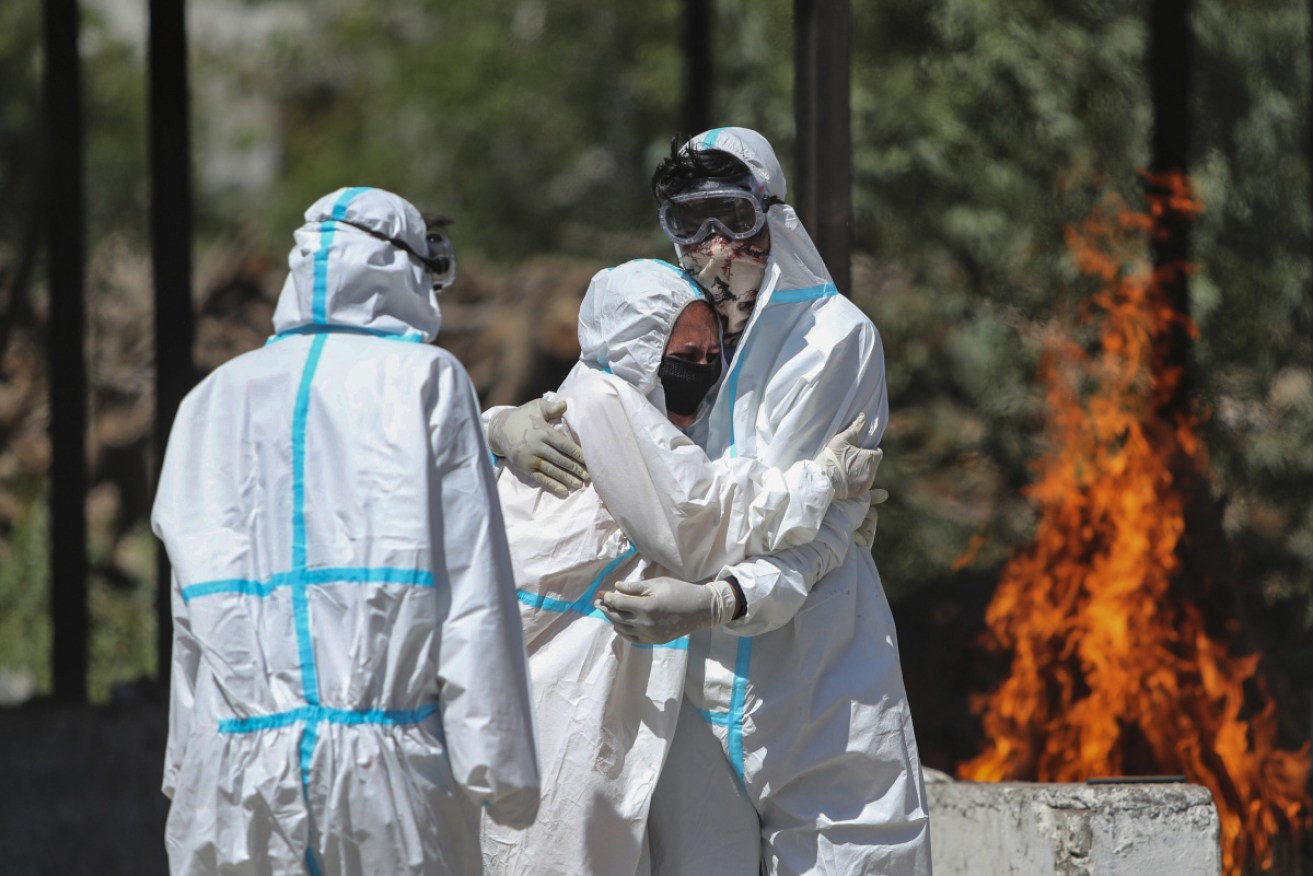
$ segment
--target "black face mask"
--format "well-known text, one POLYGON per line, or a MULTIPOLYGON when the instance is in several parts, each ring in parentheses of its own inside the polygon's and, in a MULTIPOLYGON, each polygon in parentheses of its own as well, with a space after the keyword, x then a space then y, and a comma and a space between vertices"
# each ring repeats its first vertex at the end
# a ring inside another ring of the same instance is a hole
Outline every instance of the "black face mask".
POLYGON ((719 355, 709 364, 694 364, 681 359, 666 356, 662 358, 658 372, 664 391, 668 411, 681 416, 688 416, 694 414, 710 389, 718 381, 721 371, 721 359, 719 355))

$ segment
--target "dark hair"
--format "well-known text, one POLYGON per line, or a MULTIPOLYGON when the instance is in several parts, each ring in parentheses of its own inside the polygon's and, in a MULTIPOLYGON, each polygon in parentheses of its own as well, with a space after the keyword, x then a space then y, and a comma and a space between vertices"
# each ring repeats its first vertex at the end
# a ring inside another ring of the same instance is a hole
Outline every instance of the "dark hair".
POLYGON ((454 220, 435 213, 425 211, 421 213, 421 217, 426 226, 426 231, 430 233, 437 231, 441 233, 445 227, 453 223, 454 220))
POLYGON ((672 139, 670 155, 662 159, 653 173, 651 184, 654 197, 660 202, 686 189, 692 184, 708 180, 737 181, 751 173, 747 165, 735 156, 722 150, 707 148, 682 148, 688 138, 678 134, 672 139))

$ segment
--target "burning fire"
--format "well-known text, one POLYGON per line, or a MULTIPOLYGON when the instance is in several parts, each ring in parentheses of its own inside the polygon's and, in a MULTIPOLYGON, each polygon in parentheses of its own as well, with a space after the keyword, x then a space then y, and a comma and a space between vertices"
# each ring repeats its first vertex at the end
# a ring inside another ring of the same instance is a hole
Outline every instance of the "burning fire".
POLYGON ((1239 656, 1207 633, 1201 610, 1183 595, 1190 586, 1178 550, 1186 526, 1184 482, 1207 476, 1208 462, 1189 415, 1163 413, 1182 376, 1167 355, 1172 332, 1194 327, 1172 308, 1165 289, 1187 265, 1148 266, 1145 256, 1150 235, 1162 235, 1166 218, 1194 218, 1201 208, 1182 175, 1156 177, 1146 212, 1136 212, 1117 196, 1105 197, 1083 224, 1067 230, 1068 247, 1082 273, 1102 283, 1082 321, 1099 329, 1100 343, 1090 351, 1058 331, 1050 337, 1040 373, 1046 389, 1048 452, 1037 461, 1037 479, 1027 493, 1041 511, 1033 545, 1007 563, 986 616, 993 647, 1011 654, 1011 675, 996 691, 973 701, 988 740, 986 750, 957 769, 960 777, 979 781, 1024 780, 1075 782, 1098 776, 1177 772, 1211 789, 1219 811, 1224 869, 1236 875, 1249 863, 1268 870, 1274 863, 1274 838, 1285 832, 1295 840, 1309 821, 1309 746, 1293 751, 1279 748, 1275 707, 1258 670, 1259 655, 1239 656))

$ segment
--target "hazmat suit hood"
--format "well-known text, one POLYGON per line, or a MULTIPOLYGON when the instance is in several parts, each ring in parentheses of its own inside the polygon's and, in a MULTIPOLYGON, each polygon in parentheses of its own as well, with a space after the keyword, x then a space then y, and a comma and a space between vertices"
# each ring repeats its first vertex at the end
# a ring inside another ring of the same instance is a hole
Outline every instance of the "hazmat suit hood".
MULTIPOLYGON (((764 279, 757 297, 757 309, 761 308, 772 291, 801 290, 832 285, 833 281, 817 249, 792 206, 782 202, 771 207, 766 215, 771 238, 771 246, 764 279)), ((774 150, 764 136, 753 130, 740 127, 714 128, 690 139, 684 146, 684 150, 720 150, 735 156, 747 166, 752 178, 753 192, 762 198, 771 197, 784 201, 787 195, 787 181, 774 150)))
POLYGON ((664 351, 674 325, 680 314, 692 302, 706 299, 700 287, 682 270, 664 261, 642 258, 599 272, 593 277, 580 308, 578 330, 582 364, 587 367, 611 373, 632 385, 660 410, 665 411, 665 398, 658 372, 664 351))
POLYGON ((318 199, 304 214, 305 224, 295 232, 296 245, 289 254, 290 273, 281 292, 273 320, 278 336, 336 330, 428 343, 437 337, 442 319, 426 268, 405 250, 347 223, 364 226, 383 236, 401 241, 420 253, 427 251, 426 224, 416 207, 396 195, 376 187, 344 188, 318 199))

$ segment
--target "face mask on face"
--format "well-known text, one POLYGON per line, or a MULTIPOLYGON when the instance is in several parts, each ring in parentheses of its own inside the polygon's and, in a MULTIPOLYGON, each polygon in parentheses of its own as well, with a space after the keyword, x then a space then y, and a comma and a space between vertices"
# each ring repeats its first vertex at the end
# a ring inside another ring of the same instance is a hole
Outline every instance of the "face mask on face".
POLYGON ((689 416, 695 413, 710 389, 718 380, 721 370, 721 361, 718 355, 711 363, 699 364, 668 356, 663 357, 657 373, 663 387, 667 408, 670 412, 682 416, 689 416))
POLYGON ((742 332, 752 312, 760 286, 764 277, 767 255, 741 241, 732 241, 714 233, 697 244, 681 247, 681 264, 709 293, 717 309, 725 320, 725 334, 731 338, 742 332))

